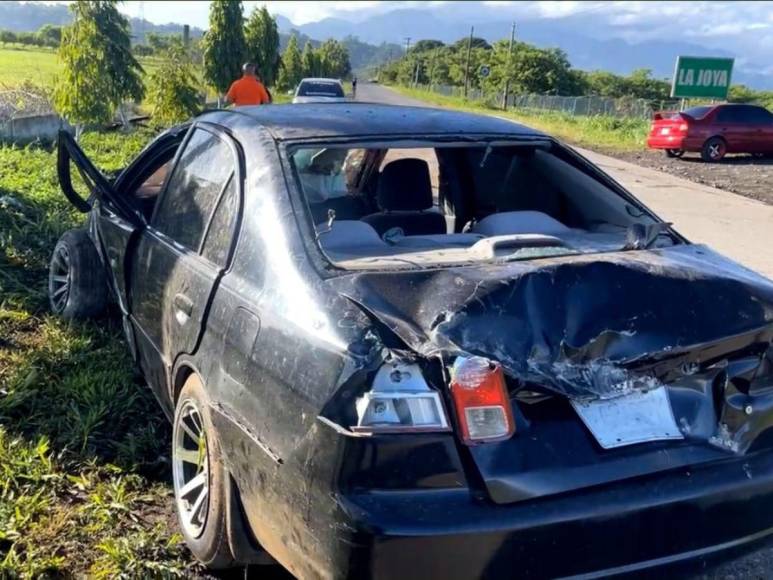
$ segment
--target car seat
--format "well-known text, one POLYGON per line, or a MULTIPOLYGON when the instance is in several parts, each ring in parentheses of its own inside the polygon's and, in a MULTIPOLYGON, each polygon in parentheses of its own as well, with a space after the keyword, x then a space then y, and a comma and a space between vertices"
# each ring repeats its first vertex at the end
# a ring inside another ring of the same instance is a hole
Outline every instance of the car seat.
POLYGON ((446 223, 442 214, 433 209, 433 198, 428 164, 424 160, 412 158, 394 160, 384 167, 378 179, 376 198, 380 212, 364 216, 362 220, 370 225, 381 235, 393 228, 400 228, 404 235, 427 235, 447 233, 446 223))

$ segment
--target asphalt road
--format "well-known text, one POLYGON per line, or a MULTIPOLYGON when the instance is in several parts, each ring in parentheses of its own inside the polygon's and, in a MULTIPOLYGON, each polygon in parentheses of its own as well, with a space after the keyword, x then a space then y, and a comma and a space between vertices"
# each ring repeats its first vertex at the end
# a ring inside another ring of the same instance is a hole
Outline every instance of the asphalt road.
MULTIPOLYGON (((719 252, 768 277, 773 279, 773 206, 732 193, 689 181, 661 172, 580 148, 575 149, 600 167, 634 194, 663 219, 674 223, 677 230, 693 242, 707 244, 719 252)), ((358 87, 357 100, 405 105, 428 106, 424 102, 405 97, 381 85, 362 83, 358 87)))
MULTIPOLYGON (((773 206, 737 195, 583 149, 575 148, 628 189, 663 219, 673 222, 678 231, 694 242, 704 243, 748 267, 773 279, 773 206)), ((693 578, 695 580, 720 580, 773 579, 773 547, 760 550, 693 578)), ((357 100, 362 101, 404 105, 427 106, 424 102, 406 97, 380 85, 363 83, 358 86, 357 100)))

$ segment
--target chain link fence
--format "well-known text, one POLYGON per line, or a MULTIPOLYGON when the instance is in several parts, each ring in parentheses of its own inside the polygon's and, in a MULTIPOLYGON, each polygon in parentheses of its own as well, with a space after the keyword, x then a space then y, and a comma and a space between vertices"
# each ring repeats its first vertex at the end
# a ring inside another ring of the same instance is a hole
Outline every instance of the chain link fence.
MULTIPOLYGON (((681 101, 673 100, 654 101, 629 97, 613 98, 594 96, 519 95, 509 95, 508 108, 528 109, 559 112, 572 115, 589 116, 608 116, 624 118, 650 119, 654 111, 665 110, 679 110, 681 101)), ((487 92, 477 88, 469 88, 467 94, 467 99, 482 102, 491 107, 502 107, 504 96, 502 92, 487 92)), ((447 96, 462 97, 464 92, 462 87, 443 85, 416 85, 416 88, 447 96)))

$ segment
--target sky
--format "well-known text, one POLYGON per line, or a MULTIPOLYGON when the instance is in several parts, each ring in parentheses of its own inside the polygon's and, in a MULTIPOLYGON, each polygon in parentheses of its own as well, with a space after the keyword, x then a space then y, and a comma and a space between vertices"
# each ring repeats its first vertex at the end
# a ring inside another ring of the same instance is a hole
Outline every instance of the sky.
MULTIPOLYGON (((620 37, 632 42, 657 39, 681 39, 708 46, 726 46, 738 54, 737 64, 743 65, 748 59, 773 72, 773 2, 703 1, 613 1, 571 1, 533 2, 483 2, 489 17, 493 13, 507 21, 512 19, 524 21, 533 18, 553 18, 578 14, 592 14, 599 24, 592 32, 598 37, 620 37)), ((272 14, 281 14, 299 25, 329 17, 337 17, 355 22, 368 17, 400 8, 430 6, 440 13, 454 14, 456 18, 467 16, 472 24, 483 10, 477 2, 350 1, 244 1, 245 13, 249 13, 253 7, 265 4, 272 14)), ((121 10, 128 15, 136 17, 142 16, 149 21, 160 24, 171 22, 185 23, 202 28, 207 27, 209 1, 144 1, 129 0, 122 3, 121 10)))

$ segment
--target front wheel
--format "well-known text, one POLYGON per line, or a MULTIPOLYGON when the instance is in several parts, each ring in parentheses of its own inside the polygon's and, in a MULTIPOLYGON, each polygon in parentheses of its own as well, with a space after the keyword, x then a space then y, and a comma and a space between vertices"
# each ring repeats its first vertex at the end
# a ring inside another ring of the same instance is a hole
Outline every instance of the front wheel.
POLYGON ((193 555, 210 569, 226 569, 234 566, 235 562, 227 538, 226 503, 225 487, 228 477, 223 465, 219 441, 210 419, 208 400, 201 381, 197 375, 192 374, 185 382, 177 402, 173 427, 172 459, 174 492, 179 523, 185 540, 193 555))
POLYGON ((96 248, 85 229, 73 229, 64 233, 55 246, 49 267, 49 279, 48 289, 50 306, 53 312, 67 319, 83 319, 96 317, 103 313, 107 305, 108 295, 106 276, 96 248))
POLYGON ((679 158, 683 156, 684 154, 684 150, 678 149, 666 149, 665 152, 666 156, 670 158, 679 158))
POLYGON ((727 151, 727 145, 723 138, 717 137, 712 137, 705 142, 702 148, 701 156, 704 161, 711 162, 717 162, 724 158, 727 151))

